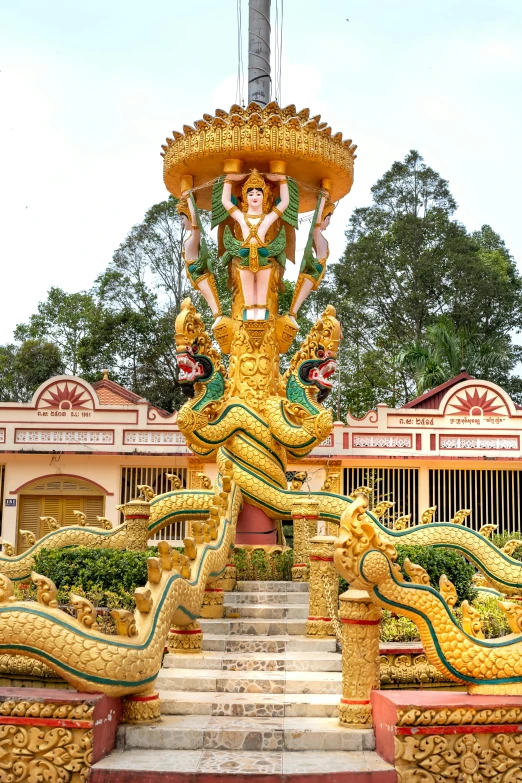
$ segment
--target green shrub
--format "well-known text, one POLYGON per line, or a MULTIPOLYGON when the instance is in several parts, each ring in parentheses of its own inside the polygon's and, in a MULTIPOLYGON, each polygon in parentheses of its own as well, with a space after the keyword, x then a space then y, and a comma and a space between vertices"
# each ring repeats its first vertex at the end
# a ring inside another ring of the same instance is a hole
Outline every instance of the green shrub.
MULTIPOLYGON (((502 548, 508 541, 516 539, 517 540, 522 540, 522 533, 516 532, 514 533, 510 533, 496 534, 492 536, 492 540, 496 545, 497 547, 502 548)), ((511 556, 516 559, 522 561, 522 547, 516 549, 511 556)))
POLYGON ((148 557, 157 555, 157 548, 151 548, 143 552, 125 551, 109 549, 95 549, 84 547, 73 547, 55 550, 43 549, 35 558, 35 571, 51 579, 58 588, 58 601, 68 604, 70 591, 86 596, 96 606, 103 606, 127 608, 135 608, 132 596, 136 587, 145 585, 147 581, 147 568, 146 561, 148 557))
POLYGON ((254 549, 250 554, 250 564, 251 578, 254 580, 260 580, 262 581, 269 580, 272 576, 271 572, 270 559, 266 552, 262 549, 254 549))
POLYGON ((236 572, 237 580, 248 580, 249 578, 248 556, 246 550, 239 548, 235 548, 233 555, 233 561, 236 568, 236 572))
MULTIPOLYGON (((398 563, 402 566, 405 559, 409 558, 411 562, 422 566, 427 572, 430 578, 431 586, 438 590, 440 576, 444 573, 456 588, 459 603, 464 600, 473 601, 476 595, 476 591, 471 584, 475 571, 474 566, 461 555, 453 551, 430 547, 397 545, 398 563)), ((403 570, 406 580, 410 582, 409 578, 403 570)))
POLYGON ((287 581, 291 581, 292 577, 293 554, 293 550, 289 549, 281 552, 274 555, 272 559, 274 576, 275 580, 287 581))
MULTIPOLYGON (((498 605, 497 599, 492 596, 488 596, 479 593, 477 597, 473 602, 473 607, 478 610, 482 621, 482 630, 486 639, 500 637, 512 633, 504 613, 498 605)), ((460 608, 455 609, 455 616, 460 625, 462 620, 462 612, 460 608)))
POLYGON ((419 631, 413 621, 406 617, 393 615, 387 610, 383 610, 383 617, 380 630, 380 638, 381 642, 407 642, 420 641, 419 631))

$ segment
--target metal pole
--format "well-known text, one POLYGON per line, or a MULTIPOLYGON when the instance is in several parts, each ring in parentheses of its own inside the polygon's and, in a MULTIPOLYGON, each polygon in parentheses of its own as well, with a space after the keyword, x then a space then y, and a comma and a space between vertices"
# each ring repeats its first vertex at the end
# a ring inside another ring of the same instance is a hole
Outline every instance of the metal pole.
POLYGON ((249 49, 248 72, 248 102, 254 101, 263 106, 270 102, 271 87, 270 66, 270 10, 271 0, 249 0, 249 32, 248 45, 249 49))

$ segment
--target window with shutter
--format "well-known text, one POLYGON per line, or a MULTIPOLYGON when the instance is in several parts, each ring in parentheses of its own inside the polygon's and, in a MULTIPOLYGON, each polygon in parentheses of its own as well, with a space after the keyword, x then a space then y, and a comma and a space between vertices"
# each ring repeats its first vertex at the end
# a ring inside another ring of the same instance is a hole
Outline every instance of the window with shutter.
MULTIPOLYGON (((20 500, 19 525, 19 529, 30 531, 38 538, 40 531, 40 498, 33 496, 21 496, 20 500)), ((18 553, 28 550, 29 547, 19 540, 18 553)))
POLYGON ((85 513, 84 504, 85 506, 85 499, 81 497, 65 497, 60 499, 63 501, 63 510, 62 525, 66 526, 78 524, 78 520, 73 512, 77 510, 85 513))
POLYGON ((104 516, 104 496, 85 497, 85 505, 83 510, 87 517, 87 525, 99 526, 99 523, 97 519, 98 516, 104 516))
MULTIPOLYGON (((62 514, 61 503, 61 498, 58 496, 46 496, 48 497, 36 498, 40 503, 40 507, 41 511, 40 516, 45 517, 53 517, 61 525, 62 523, 61 518, 62 514)), ((41 537, 52 531, 48 522, 45 521, 40 523, 40 537, 41 537)))

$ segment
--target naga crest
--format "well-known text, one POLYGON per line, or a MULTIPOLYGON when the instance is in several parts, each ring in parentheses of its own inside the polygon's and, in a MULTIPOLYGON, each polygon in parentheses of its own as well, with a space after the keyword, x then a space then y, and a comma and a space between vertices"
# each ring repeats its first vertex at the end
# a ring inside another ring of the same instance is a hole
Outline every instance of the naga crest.
POLYGON ((186 298, 182 303, 180 312, 175 321, 175 334, 177 357, 179 372, 178 380, 183 392, 191 398, 194 394, 194 383, 207 381, 217 372, 224 376, 225 370, 222 364, 220 355, 212 345, 210 335, 206 332, 204 323, 201 317, 197 312, 190 298, 186 298))
POLYGON ((321 402, 327 397, 333 386, 333 379, 337 366, 336 358, 339 344, 342 337, 341 323, 336 318, 336 312, 334 306, 328 305, 301 346, 292 359, 290 366, 284 377, 285 382, 290 381, 290 376, 297 376, 301 384, 307 387, 318 387, 317 401, 321 402))

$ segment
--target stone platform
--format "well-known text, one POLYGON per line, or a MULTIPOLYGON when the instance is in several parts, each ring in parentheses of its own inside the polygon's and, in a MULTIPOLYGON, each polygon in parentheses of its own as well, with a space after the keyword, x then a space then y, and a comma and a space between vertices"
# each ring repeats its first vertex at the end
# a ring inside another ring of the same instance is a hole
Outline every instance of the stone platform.
POLYGON ((93 767, 91 783, 207 783, 229 779, 272 782, 345 783, 394 783, 396 771, 376 754, 373 730, 346 730, 337 725, 338 706, 341 690, 341 655, 336 650, 336 638, 309 638, 305 636, 308 607, 308 583, 275 582, 238 582, 236 591, 225 595, 225 617, 221 620, 200 620, 203 633, 203 653, 194 655, 167 655, 156 684, 162 703, 162 722, 147 726, 124 725, 119 727, 116 751, 93 767))

